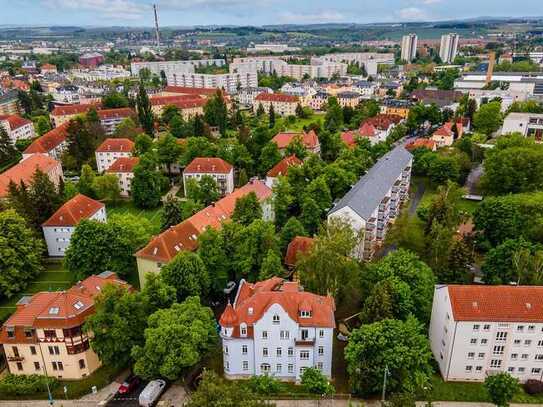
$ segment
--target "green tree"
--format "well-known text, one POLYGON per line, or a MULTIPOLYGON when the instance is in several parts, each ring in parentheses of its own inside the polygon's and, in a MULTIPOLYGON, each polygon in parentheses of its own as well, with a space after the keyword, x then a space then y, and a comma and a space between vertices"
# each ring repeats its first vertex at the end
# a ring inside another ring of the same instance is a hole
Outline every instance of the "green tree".
POLYGON ((283 267, 281 258, 277 252, 273 250, 268 250, 268 251, 262 262, 258 279, 261 280, 265 280, 277 276, 284 277, 285 271, 283 267))
POLYGON ((327 102, 326 109, 326 113, 324 123, 324 128, 329 131, 333 133, 337 131, 342 127, 343 123, 343 112, 341 106, 340 106, 336 97, 329 97, 327 102))
POLYGON ((316 200, 312 198, 308 195, 304 195, 300 207, 301 210, 300 219, 304 227, 311 235, 317 232, 321 224, 323 212, 316 200))
POLYGON ((212 310, 201 305, 198 297, 190 297, 180 304, 173 304, 171 308, 159 310, 152 314, 148 320, 148 326, 144 332, 145 341, 143 346, 137 345, 132 348, 132 355, 135 360, 134 371, 137 375, 147 379, 162 377, 172 380, 177 380, 189 368, 197 364, 214 345, 218 338, 215 326, 216 324, 212 310))
POLYGON ((510 375, 509 373, 501 372, 496 374, 487 376, 484 383, 484 386, 488 393, 492 402, 499 407, 507 407, 512 399, 520 390, 520 386, 518 380, 510 375))
POLYGON ((176 288, 178 301, 182 301, 189 296, 198 296, 207 297, 211 283, 208 271, 204 263, 198 254, 186 251, 181 251, 175 256, 173 260, 163 267, 161 271, 162 279, 166 284, 176 288))
POLYGON ((81 175, 77 185, 78 192, 82 194, 92 198, 96 198, 96 194, 94 188, 93 189, 94 181, 96 176, 90 165, 86 164, 81 167, 81 175))
POLYGON ((386 369, 388 369, 387 392, 399 392, 403 391, 412 392, 416 391, 419 384, 429 381, 432 370, 431 362, 432 356, 427 338, 423 331, 423 326, 414 318, 409 318, 405 321, 387 319, 367 325, 363 325, 352 332, 345 350, 345 357, 353 391, 357 394, 365 395, 378 393, 382 392, 383 378, 386 369))
POLYGON ((285 254, 288 244, 297 236, 307 236, 307 233, 302 223, 295 217, 290 217, 281 230, 280 235, 280 244, 281 252, 285 254))
POLYGON ((264 175, 281 160, 281 154, 276 143, 272 142, 267 142, 264 146, 261 151, 259 159, 259 174, 264 175))
POLYGON ((308 153, 304 144, 301 136, 298 135, 292 139, 288 145, 285 150, 285 156, 291 156, 293 155, 302 160, 307 157, 308 153))
POLYGON ((205 122, 211 126, 215 126, 219 128, 219 132, 224 136, 226 134, 226 130, 228 122, 228 113, 225 100, 224 99, 223 93, 221 90, 217 90, 217 92, 209 99, 204 107, 204 118, 205 122))
POLYGON ((162 192, 167 184, 167 180, 158 169, 156 160, 149 152, 140 157, 140 160, 134 169, 134 177, 132 181, 131 189, 133 202, 138 208, 154 208, 160 205, 160 201, 162 196, 162 192))
POLYGON ((304 369, 301 379, 301 385, 308 393, 312 393, 322 395, 333 395, 335 391, 334 387, 322 373, 319 369, 311 367, 304 369))
POLYGON ((136 98, 136 108, 139 122, 146 134, 152 136, 154 133, 154 118, 149 98, 145 89, 144 82, 140 80, 139 89, 136 98))
POLYGON ((172 173, 172 166, 177 163, 180 157, 182 152, 181 147, 177 142, 176 138, 169 134, 165 134, 160 137, 156 143, 158 163, 159 163, 166 167, 168 173, 172 173))
POLYGON ((163 209, 161 213, 161 230, 165 230, 172 226, 176 225, 180 223, 184 220, 181 205, 181 201, 177 197, 173 196, 168 196, 165 201, 163 205, 163 209))
POLYGON ((220 196, 220 192, 217 183, 213 177, 209 175, 203 175, 199 181, 192 178, 186 181, 186 185, 187 197, 196 201, 202 203, 207 206, 214 202, 218 200, 220 196))
POLYGON ((222 290, 225 288, 230 276, 232 259, 231 258, 231 253, 227 255, 226 250, 228 243, 233 243, 225 241, 225 235, 224 228, 221 232, 211 228, 208 228, 198 236, 198 247, 197 252, 205 267, 208 272, 211 283, 211 289, 214 296, 218 296, 223 295, 222 290))
POLYGON ((41 239, 36 238, 32 230, 27 227, 23 218, 13 210, 6 210, 0 213, 0 296, 6 298, 10 298, 15 294, 23 290, 43 271, 43 267, 41 263, 41 257, 44 247, 41 239))
POLYGON ((380 321, 386 319, 404 319, 406 315, 400 316, 400 314, 405 314, 405 311, 412 311, 413 307, 410 291, 408 286, 406 287, 404 283, 394 278, 390 278, 378 282, 374 287, 370 295, 365 300, 360 318, 363 323, 371 323, 380 321), (402 304, 401 308, 394 306, 402 304), (395 318, 397 314, 399 318, 395 318))
POLYGON ((18 153, 10 139, 6 130, 4 126, 0 126, 0 163, 5 164, 10 162, 15 159, 13 158, 18 156, 18 153))
POLYGON ((81 117, 77 117, 69 121, 69 123, 66 130, 67 134, 66 138, 67 148, 62 157, 63 165, 65 167, 72 170, 77 170, 81 169, 82 165, 89 163, 94 160, 95 152, 97 145, 97 141, 90 132, 87 126, 81 117))
POLYGON ((501 125, 503 121, 503 116, 501 112, 501 102, 491 102, 486 104, 481 105, 478 111, 474 114, 473 119, 473 126, 475 130, 484 134, 490 135, 498 130, 501 125))
POLYGON ((98 199, 109 201, 114 203, 120 200, 120 194, 119 181, 116 175, 112 174, 105 174, 100 176, 95 177, 92 182, 92 189, 95 193, 98 199))
POLYGON ((135 155, 140 157, 146 153, 150 152, 152 150, 153 146, 153 139, 148 135, 144 133, 143 133, 136 136, 134 149, 134 153, 135 155))
POLYGON ((127 97, 121 93, 114 91, 103 96, 101 101, 103 107, 108 109, 129 107, 129 101, 127 97))
POLYGON ((147 308, 147 313, 153 313, 160 309, 170 308, 177 300, 176 289, 164 282, 160 274, 152 273, 147 273, 145 276, 145 282, 143 290, 141 292, 141 297, 147 308))
POLYGON ((261 205, 255 193, 250 191, 250 193, 236 200, 235 207, 232 217, 232 221, 233 220, 247 226, 253 222, 254 220, 261 219, 263 214, 261 205))
POLYGON ((34 126, 36 130, 36 133, 40 136, 46 133, 52 129, 51 124, 47 116, 38 116, 34 123, 34 126))
POLYGON ((136 138, 138 134, 141 130, 137 128, 136 124, 131 117, 127 117, 120 122, 116 127, 113 136, 116 138, 127 138, 132 140, 136 138))
POLYGON ((261 102, 260 104, 259 102, 256 112, 257 117, 261 117, 265 114, 265 110, 261 102))

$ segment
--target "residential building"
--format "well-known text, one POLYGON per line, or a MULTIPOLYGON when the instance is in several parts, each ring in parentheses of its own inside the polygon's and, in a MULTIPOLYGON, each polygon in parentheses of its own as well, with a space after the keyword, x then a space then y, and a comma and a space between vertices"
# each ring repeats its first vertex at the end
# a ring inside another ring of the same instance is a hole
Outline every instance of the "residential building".
POLYGON ((241 89, 236 93, 235 97, 240 105, 251 107, 253 107, 257 96, 262 93, 273 93, 273 90, 271 88, 261 87, 256 87, 252 88, 245 88, 241 89))
POLYGON ((308 133, 304 132, 300 133, 296 132, 285 132, 279 133, 274 136, 271 141, 276 144, 280 152, 284 155, 288 146, 292 142, 298 137, 308 152, 316 154, 320 154, 320 145, 318 137, 314 130, 310 130, 308 133))
POLYGON ((131 71, 133 76, 139 76, 139 72, 143 69, 147 69, 153 74, 160 76, 163 72, 167 78, 174 75, 178 75, 194 73, 196 68, 211 66, 221 67, 226 65, 226 61, 223 59, 205 59, 201 60, 190 60, 168 61, 133 62, 131 64, 131 71))
POLYGON ((8 188, 11 181, 12 181, 16 184, 23 182, 27 185, 31 183, 37 169, 38 169, 45 173, 54 184, 58 186, 60 180, 63 176, 62 168, 60 162, 44 154, 35 154, 0 174, 0 199, 5 198, 8 193, 8 188))
POLYGON ((49 219, 42 224, 42 228, 49 256, 54 257, 64 256, 66 250, 70 244, 71 237, 76 227, 81 220, 95 220, 101 222, 106 222, 106 210, 104 204, 81 194, 78 194, 61 206, 49 219))
POLYGON ((78 116, 86 114, 91 108, 100 109, 100 105, 94 104, 73 104, 69 105, 58 105, 54 107, 50 115, 52 121, 54 126, 58 127, 63 124, 78 116))
POLYGON ((251 47, 247 47, 247 53, 256 53, 263 52, 280 53, 298 51, 301 49, 297 47, 291 47, 286 44, 273 44, 265 43, 263 44, 255 44, 251 47))
POLYGON ((483 382, 487 376, 502 372, 506 372, 523 382, 530 379, 543 380, 543 319, 542 315, 543 287, 539 286, 489 285, 439 285, 435 288, 429 333, 431 348, 444 381, 483 382))
POLYGON ((206 99, 208 99, 216 94, 218 90, 222 91, 226 99, 227 94, 224 90, 217 88, 201 88, 181 86, 166 86, 162 92, 160 96, 197 96, 206 99))
POLYGON ((434 140, 430 139, 422 138, 418 138, 406 144, 406 146, 405 146, 408 151, 412 151, 418 148, 426 148, 432 151, 436 151, 437 149, 437 144, 434 140))
POLYGON ((259 106, 262 105, 265 111, 268 112, 273 105, 274 112, 282 116, 291 116, 296 114, 296 108, 300 101, 299 97, 277 93, 260 93, 255 99, 255 104, 253 104, 253 110, 256 112, 259 106))
POLYGON ((336 97, 340 106, 343 108, 348 107, 355 108, 360 103, 362 99, 362 95, 360 93, 349 91, 345 92, 341 92, 337 93, 336 97))
POLYGON ((394 99, 386 99, 382 101, 380 108, 382 114, 394 115, 402 117, 403 119, 407 119, 409 114, 410 109, 412 105, 410 101, 394 99))
POLYGON ((284 158, 267 172, 266 177, 266 184, 269 188, 273 188, 279 176, 287 176, 288 170, 291 166, 300 166, 303 162, 294 155, 284 157, 284 158))
POLYGON ((31 139, 36 136, 34 127, 33 122, 27 119, 21 117, 17 115, 0 115, 0 126, 3 126, 6 131, 9 138, 14 145, 17 140, 31 139))
POLYGON ((326 104, 328 100, 328 95, 326 92, 322 91, 318 91, 308 102, 308 106, 315 110, 319 111, 323 109, 326 104))
POLYGON ((313 247, 315 239, 310 237, 301 236, 297 236, 288 244, 284 262, 289 269, 293 269, 299 259, 299 254, 308 254, 313 247))
POLYGON ((401 204, 407 200, 410 180, 413 157, 403 146, 399 145, 379 159, 375 165, 364 175, 360 179, 342 199, 337 202, 328 214, 328 220, 339 219, 348 222, 359 237, 359 242, 352 255, 359 259, 368 260, 372 258, 376 248, 380 246, 384 240, 389 226, 398 216, 401 204))
POLYGON ((525 113, 518 113, 514 112, 508 114, 505 119, 502 127, 501 134, 507 134, 517 132, 526 137, 534 137, 537 142, 543 141, 543 114, 525 113))
POLYGON ((369 98, 374 95, 376 90, 378 86, 375 82, 367 81, 356 81, 352 86, 353 90, 358 92, 365 98, 369 98))
POLYGON ((232 193, 234 189, 234 167, 223 159, 215 157, 196 157, 185 168, 183 171, 183 182, 185 195, 187 195, 187 183, 189 179, 194 179, 199 182, 203 176, 210 176, 215 180, 222 196, 232 193))
POLYGON ((67 142, 66 142, 68 122, 66 122, 58 127, 54 128, 32 142, 23 152, 23 160, 35 154, 45 154, 59 161, 61 160, 61 157, 67 146, 67 142))
POLYGON ((131 72, 127 70, 121 65, 119 66, 107 65, 103 65, 92 69, 70 69, 70 77, 83 83, 87 82, 111 81, 115 80, 119 81, 131 78, 131 72))
POLYGON ((134 176, 134 168, 139 162, 139 157, 121 157, 116 159, 106 171, 109 174, 113 174, 117 176, 119 184, 120 194, 121 196, 126 197, 130 196, 131 192, 131 183, 134 176))
POLYGON ((456 57, 458 48, 459 38, 458 34, 454 33, 442 35, 441 40, 439 55, 443 63, 452 63, 456 57))
POLYGON ((86 67, 95 67, 103 63, 105 59, 103 55, 99 53, 95 52, 91 52, 93 53, 88 53, 84 54, 79 57, 79 61, 80 65, 82 65, 86 67))
POLYGON ((341 76, 347 74, 347 64, 339 62, 333 62, 315 57, 311 58, 310 64, 303 65, 301 64, 290 64, 281 57, 275 56, 266 56, 258 57, 253 57, 235 58, 230 66, 233 69, 252 70, 268 74, 275 73, 279 76, 287 76, 299 80, 310 78, 314 79, 319 78, 324 78, 329 79, 336 75, 341 76))
POLYGON ((57 72, 57 68, 56 66, 51 64, 45 63, 46 64, 41 65, 40 70, 41 74, 45 75, 48 74, 56 74, 57 72))
POLYGON ((0 332, 0 342, 3 346, 9 372, 16 375, 27 375, 38 374, 65 380, 78 380, 90 375, 102 365, 99 358, 89 345, 93 334, 82 329, 86 319, 95 312, 94 299, 106 285, 110 284, 130 288, 126 282, 119 280, 115 274, 110 272, 104 272, 87 278, 67 290, 39 292, 31 296, 24 296, 17 302, 15 311, 4 323, 0 332))
POLYGON ((132 140, 125 138, 108 138, 96 149, 95 153, 98 173, 101 173, 106 170, 120 157, 131 157, 134 146, 134 142, 132 140))
POLYGON ((207 101, 203 98, 197 95, 176 95, 174 96, 156 96, 150 97, 150 101, 153 113, 158 116, 162 115, 163 109, 167 106, 172 105, 177 107, 184 120, 188 120, 197 115, 203 115, 203 108, 207 101))
POLYGON ((422 89, 417 89, 412 92, 410 96, 414 102, 420 102, 426 105, 435 104, 441 108, 453 106, 458 103, 463 96, 463 92, 452 90, 444 90, 422 89))
POLYGON ((247 184, 209 206, 177 225, 171 227, 155 237, 143 248, 135 254, 137 262, 140 284, 143 288, 146 273, 158 273, 163 265, 171 261, 180 250, 194 251, 198 246, 198 236, 208 228, 221 229, 222 223, 232 217, 237 199, 245 196, 254 191, 262 207, 263 219, 268 220, 273 220, 272 200, 272 190, 259 180, 251 180, 247 184))
POLYGON ((102 126, 107 136, 113 135, 118 125, 124 120, 128 118, 135 118, 136 114, 135 110, 131 108, 116 108, 112 109, 100 109, 97 111, 101 126, 102 126))
POLYGON ((319 58, 325 61, 336 62, 342 62, 347 64, 352 63, 357 63, 359 66, 364 67, 369 76, 376 76, 378 72, 378 65, 394 65, 395 61, 394 53, 357 52, 352 53, 343 53, 327 54, 319 58))
POLYGON ((416 59, 417 48, 417 44, 418 38, 416 34, 411 33, 402 37, 401 50, 401 60, 409 63, 416 59))
POLYGON ((0 115, 10 115, 19 114, 18 101, 18 94, 16 90, 12 90, 2 93, 0 88, 0 115))
POLYGON ((74 85, 63 85, 56 88, 55 91, 51 93, 55 101, 60 103, 67 104, 77 104, 80 102, 79 87, 74 85))
POLYGON ((446 123, 436 130, 433 134, 430 139, 435 142, 438 148, 450 146, 454 143, 455 140, 461 138, 463 134, 463 124, 461 118, 456 122, 451 121, 446 123))
POLYGON ((334 314, 335 306, 334 300, 331 296, 324 297, 303 290, 298 282, 289 282, 278 277, 252 284, 241 280, 234 302, 228 304, 219 321, 223 349, 224 371, 225 377, 229 379, 249 378, 253 376, 271 375, 280 380, 299 382, 305 369, 310 367, 319 369, 327 378, 331 378, 332 357, 335 322, 334 314))
POLYGON ((393 128, 403 120, 401 116, 389 114, 379 114, 362 122, 360 127, 358 130, 342 132, 341 138, 348 147, 353 147, 356 143, 356 137, 368 138, 372 145, 385 141, 390 134, 393 128))

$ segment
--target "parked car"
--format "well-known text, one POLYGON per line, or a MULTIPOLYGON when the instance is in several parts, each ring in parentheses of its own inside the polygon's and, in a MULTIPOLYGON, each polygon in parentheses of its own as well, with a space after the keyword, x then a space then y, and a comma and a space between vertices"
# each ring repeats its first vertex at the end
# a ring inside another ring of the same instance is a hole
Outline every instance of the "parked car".
POLYGON ((152 381, 148 383, 141 393, 139 397, 139 406, 144 407, 153 407, 160 397, 166 386, 166 381, 159 379, 152 381))
POLYGON ((140 378, 134 375, 130 375, 121 385, 118 390, 119 395, 120 394, 126 394, 131 392, 136 388, 137 388, 140 383, 140 378))

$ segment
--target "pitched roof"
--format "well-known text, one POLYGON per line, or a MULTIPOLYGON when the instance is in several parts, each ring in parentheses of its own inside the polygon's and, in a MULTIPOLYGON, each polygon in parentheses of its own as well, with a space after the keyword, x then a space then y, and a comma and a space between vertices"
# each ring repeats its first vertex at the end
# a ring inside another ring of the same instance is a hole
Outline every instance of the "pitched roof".
POLYGON ((205 173, 224 174, 228 174, 233 168, 233 166, 224 160, 220 158, 216 157, 197 157, 192 160, 184 169, 183 173, 205 173))
POLYGON ((284 158, 272 168, 268 171, 266 175, 273 178, 283 175, 283 176, 287 175, 289 167, 294 166, 300 166, 303 162, 294 155, 292 155, 284 158))
POLYGON ((196 88, 192 87, 174 86, 166 86, 164 92, 184 94, 187 95, 201 95, 212 96, 217 92, 218 88, 196 88))
POLYGON ((127 138, 107 138, 96 150, 96 152, 131 152, 134 147, 134 142, 127 138))
POLYGON ((120 157, 116 159, 106 171, 106 172, 111 173, 129 173, 133 172, 134 167, 139 163, 139 157, 120 157))
POLYGON ((86 113, 89 109, 93 107, 99 109, 101 105, 100 103, 96 104, 81 104, 61 105, 55 106, 51 114, 53 116, 58 116, 75 115, 82 114, 86 113))
POLYGON ((368 122, 364 122, 360 128, 358 134, 362 137, 373 137, 375 136, 377 131, 375 127, 370 123, 368 122))
POLYGON ((302 142, 304 146, 308 149, 314 149, 319 145, 319 141, 317 136, 314 130, 310 130, 308 133, 286 132, 278 133, 273 137, 272 142, 276 143, 279 149, 283 149, 287 148, 290 143, 297 137, 301 137, 302 142))
POLYGON ((387 130, 391 125, 400 123, 403 119, 401 116, 392 114, 379 114, 364 121, 364 124, 369 124, 378 129, 383 130, 387 130))
POLYGON ((288 244, 287 251, 285 257, 285 264, 289 266, 295 266, 298 259, 298 253, 305 253, 309 252, 312 248, 314 244, 314 239, 309 237, 297 236, 288 244))
POLYGON ((240 337, 240 325, 243 323, 247 325, 249 335, 255 323, 259 321, 272 305, 277 304, 283 308, 290 318, 301 326, 329 328, 335 328, 335 303, 333 298, 329 296, 320 296, 306 291, 296 282, 289 282, 277 277, 252 284, 241 279, 235 303, 229 309, 228 305, 219 321, 222 326, 233 327, 233 337, 240 337), (300 310, 310 311, 310 317, 305 318, 300 316, 300 310))
POLYGON ((359 180, 343 198, 329 211, 328 216, 345 207, 349 207, 353 210, 361 217, 366 220, 370 219, 373 212, 377 207, 401 174, 402 170, 408 165, 413 156, 405 149, 403 145, 399 145, 379 159, 371 169, 364 175, 359 180))
POLYGON ((134 116, 136 112, 131 108, 115 108, 113 109, 102 109, 97 111, 100 120, 103 120, 119 118, 126 118, 132 116, 134 116))
POLYGON ((0 174, 0 197, 6 196, 8 192, 8 187, 11 180, 18 185, 22 181, 28 185, 31 181, 36 170, 39 169, 47 175, 53 168, 58 167, 60 168, 60 163, 47 155, 41 154, 34 154, 11 168, 0 174))
POLYGON ((299 102, 299 98, 297 96, 293 96, 285 94, 277 93, 269 93, 265 92, 258 95, 257 95, 255 99, 256 101, 277 102, 297 103, 299 102))
POLYGON ((461 321, 534 322, 543 322, 543 286, 506 286, 462 285, 447 285, 448 289, 454 320, 461 321))
POLYGON ((76 226, 81 220, 89 218, 105 206, 104 204, 81 194, 78 194, 64 204, 47 220, 41 225, 45 227, 60 226, 76 226))
POLYGON ((451 122, 447 122, 436 130, 433 134, 433 136, 451 137, 454 136, 452 129, 452 124, 451 122))
POLYGON ((422 138, 417 138, 417 139, 407 144, 406 143, 406 148, 410 151, 414 150, 418 148, 426 148, 432 150, 434 150, 437 146, 435 141, 430 139, 422 138))
POLYGON ((26 148, 23 154, 32 154, 41 153, 45 154, 49 152, 57 147, 66 140, 67 134, 67 129, 69 125, 69 122, 67 122, 51 130, 35 140, 26 148))
POLYGON ((344 143, 349 147, 354 147, 356 144, 356 139, 361 137, 361 136, 358 130, 349 130, 351 131, 346 131, 341 133, 341 138, 344 143))
POLYGON ((179 107, 181 106, 185 106, 187 107, 205 105, 206 100, 200 96, 196 94, 180 94, 182 95, 164 96, 154 96, 150 97, 150 102, 152 106, 159 106, 174 105, 179 107))
POLYGON ((17 115, 0 115, 0 122, 5 120, 8 124, 11 131, 13 131, 24 126, 28 125, 32 125, 32 121, 29 120, 21 117, 17 115))
POLYGON ((216 229, 220 229, 223 222, 229 219, 234 211, 237 199, 242 197, 254 191, 260 203, 271 197, 272 191, 261 181, 257 180, 253 180, 242 187, 235 190, 230 194, 221 199, 214 204, 207 207, 192 216, 179 224, 171 227, 167 230, 151 239, 147 245, 136 253, 136 256, 154 261, 167 262, 171 260, 181 250, 187 250, 192 251, 196 249, 198 244, 197 240, 199 235, 209 227, 216 229))

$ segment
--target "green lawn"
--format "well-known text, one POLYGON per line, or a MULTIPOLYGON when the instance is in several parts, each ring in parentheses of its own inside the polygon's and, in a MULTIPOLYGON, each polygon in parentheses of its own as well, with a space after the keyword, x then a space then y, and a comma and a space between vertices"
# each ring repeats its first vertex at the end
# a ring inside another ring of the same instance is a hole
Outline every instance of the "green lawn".
POLYGON ((303 131, 303 127, 316 122, 320 122, 321 126, 324 121, 324 116, 319 114, 314 114, 307 118, 303 119, 297 118, 295 123, 291 124, 285 123, 288 132, 289 131, 295 131, 299 132, 303 131))
POLYGON ((124 201, 113 205, 114 204, 107 205, 107 212, 108 216, 112 216, 116 214, 131 214, 137 217, 142 217, 148 219, 151 223, 152 227, 151 234, 157 234, 160 232, 162 207, 154 209, 147 210, 136 208, 131 201, 124 201))

